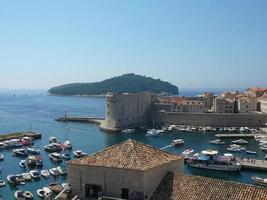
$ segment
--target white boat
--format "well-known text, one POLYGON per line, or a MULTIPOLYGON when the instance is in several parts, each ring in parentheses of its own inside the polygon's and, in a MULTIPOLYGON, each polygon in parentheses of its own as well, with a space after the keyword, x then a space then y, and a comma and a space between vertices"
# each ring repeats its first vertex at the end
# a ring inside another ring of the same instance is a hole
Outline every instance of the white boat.
POLYGON ((49 171, 52 176, 59 176, 60 174, 60 173, 57 168, 53 168, 49 169, 49 171))
POLYGON ((177 139, 172 141, 172 145, 173 147, 177 146, 182 145, 184 144, 184 140, 182 139, 177 139))
POLYGON ((49 142, 52 143, 57 143, 58 142, 56 137, 52 136, 50 137, 49 138, 49 142))
POLYGON ((72 189, 70 184, 68 183, 62 183, 61 186, 68 191, 67 192, 67 193, 71 192, 72 189))
POLYGON ((225 144, 225 142, 220 140, 221 139, 217 139, 209 141, 210 144, 220 145, 225 144))
POLYGON ((192 149, 185 149, 187 150, 183 151, 181 155, 186 159, 189 157, 193 156, 194 150, 192 149))
POLYGON ((60 174, 61 175, 67 175, 67 173, 66 169, 60 166, 59 166, 56 168, 60 174))
POLYGON ((251 178, 254 182, 256 185, 260 185, 261 186, 267 187, 267 178, 263 178, 255 176, 252 176, 251 178))
POLYGON ((155 129, 150 129, 149 131, 148 129, 146 136, 153 136, 151 137, 155 136, 158 136, 160 133, 160 131, 155 129))
POLYGON ((233 145, 229 145, 231 146, 227 148, 228 151, 235 152, 241 152, 245 150, 245 148, 240 146, 241 145, 231 144, 233 145))
POLYGON ((19 162, 19 166, 22 168, 26 168, 26 160, 22 160, 19 162))
POLYGON ((129 134, 131 134, 135 132, 135 129, 133 128, 129 128, 131 129, 126 129, 122 130, 122 133, 129 134))
POLYGON ((232 141, 233 144, 247 144, 249 143, 245 140, 241 139, 237 140, 232 141))
POLYGON ((0 153, 0 161, 3 161, 4 159, 4 154, 0 153))
POLYGON ((88 155, 80 150, 77 150, 73 152, 74 156, 78 158, 80 158, 85 156, 88 155))
POLYGON ((32 179, 31 175, 29 174, 31 173, 22 173, 23 178, 27 181, 31 181, 32 179))
POLYGON ((248 151, 247 149, 246 153, 249 154, 253 155, 257 155, 257 152, 255 151, 248 151))
POLYGON ((5 181, 1 180, 0 181, 0 187, 6 186, 5 185, 5 181))
POLYGON ((38 170, 32 170, 29 172, 32 178, 36 179, 40 179, 40 174, 38 170))
POLYGON ((72 149, 72 145, 70 141, 65 141, 63 144, 64 149, 72 149))
POLYGON ((20 191, 16 191, 14 195, 15 197, 15 199, 20 200, 28 200, 33 199, 33 194, 29 191, 18 190, 20 191))
POLYGON ((62 160, 62 155, 58 153, 54 152, 55 153, 50 153, 49 156, 52 161, 57 162, 61 162, 62 160))
POLYGON ((41 153, 40 149, 32 147, 33 148, 28 147, 27 150, 29 154, 40 154, 41 153))
POLYGON ((43 187, 42 189, 38 189, 37 191, 37 195, 42 199, 43 199, 49 196, 52 192, 48 187, 43 187))
POLYGON ((41 172, 40 172, 43 177, 45 178, 49 178, 50 176, 50 174, 48 170, 41 170, 41 172))
POLYGON ((18 184, 17 177, 16 175, 12 174, 13 175, 8 175, 7 178, 8 182, 13 185, 17 185, 18 184))

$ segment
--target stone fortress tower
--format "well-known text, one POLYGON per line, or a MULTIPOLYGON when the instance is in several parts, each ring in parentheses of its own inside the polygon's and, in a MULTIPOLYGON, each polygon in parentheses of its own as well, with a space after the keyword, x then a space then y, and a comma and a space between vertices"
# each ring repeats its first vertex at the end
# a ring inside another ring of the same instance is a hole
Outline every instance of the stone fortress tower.
POLYGON ((149 118, 149 112, 151 108, 153 99, 152 93, 148 92, 141 92, 139 93, 108 93, 106 96, 106 119, 101 123, 100 128, 107 131, 117 131, 126 128, 138 126, 145 124, 149 118))

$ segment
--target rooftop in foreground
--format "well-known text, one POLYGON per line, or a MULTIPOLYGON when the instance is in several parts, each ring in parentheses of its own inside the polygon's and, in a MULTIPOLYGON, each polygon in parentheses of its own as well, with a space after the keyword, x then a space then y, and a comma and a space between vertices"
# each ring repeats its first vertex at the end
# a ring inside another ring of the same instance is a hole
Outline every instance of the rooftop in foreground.
POLYGON ((188 175, 180 174, 168 173, 162 181, 152 196, 151 200, 161 200, 165 199, 180 200, 180 199, 187 200, 240 200, 260 200, 267 199, 267 190, 264 188, 256 186, 238 183, 216 179, 204 177, 188 175))
POLYGON ((104 167, 117 168, 135 170, 143 171, 165 164, 169 163, 173 161, 183 159, 183 158, 177 155, 166 152, 145 144, 129 139, 128 140, 105 149, 105 150, 99 152, 79 159, 69 161, 68 163, 70 164, 83 165, 104 167))

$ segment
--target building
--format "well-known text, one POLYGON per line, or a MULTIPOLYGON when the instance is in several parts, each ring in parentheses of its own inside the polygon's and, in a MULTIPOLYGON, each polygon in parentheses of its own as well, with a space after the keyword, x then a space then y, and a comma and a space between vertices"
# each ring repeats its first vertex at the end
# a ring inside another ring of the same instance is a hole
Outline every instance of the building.
POLYGON ((206 109, 206 111, 211 111, 211 110, 213 107, 214 99, 215 97, 213 93, 209 92, 206 92, 198 96, 205 105, 206 109))
POLYGON ((223 98, 234 100, 237 99, 237 96, 240 95, 239 91, 234 91, 236 92, 225 92, 219 95, 223 98))
POLYGON ((264 113, 267 113, 267 93, 266 93, 263 95, 259 98, 258 97, 259 106, 259 110, 264 113))
POLYGON ((125 93, 121 94, 115 93, 108 93, 106 96, 106 116, 105 120, 101 123, 100 128, 101 128, 107 131, 114 131, 122 129, 128 127, 132 127, 139 126, 147 122, 148 116, 152 103, 153 97, 152 93, 148 92, 141 92, 139 93, 125 93))
POLYGON ((240 97, 242 98, 238 98, 237 103, 238 101, 238 112, 241 113, 248 113, 253 111, 257 111, 257 97, 240 97))
POLYGON ((231 99, 226 98, 219 96, 214 99, 214 111, 217 113, 234 113, 235 111, 235 101, 231 99))
POLYGON ((159 186, 152 196, 151 200, 262 200, 267 199, 267 191, 265 188, 244 184, 227 181, 210 178, 205 177, 188 175, 182 174, 168 173, 164 178, 159 186))
POLYGON ((136 199, 141 200, 150 198, 168 171, 175 173, 182 173, 184 161, 182 157, 175 155, 129 139, 119 144, 114 145, 102 151, 95 154, 78 159, 69 161, 67 166, 68 174, 68 181, 72 186, 73 192, 78 195, 80 199, 95 199, 101 195, 115 198, 130 199, 136 199))
POLYGON ((245 95, 250 96, 257 97, 261 97, 266 91, 267 93, 267 89, 265 88, 254 87, 252 88, 248 88, 244 93, 245 95))

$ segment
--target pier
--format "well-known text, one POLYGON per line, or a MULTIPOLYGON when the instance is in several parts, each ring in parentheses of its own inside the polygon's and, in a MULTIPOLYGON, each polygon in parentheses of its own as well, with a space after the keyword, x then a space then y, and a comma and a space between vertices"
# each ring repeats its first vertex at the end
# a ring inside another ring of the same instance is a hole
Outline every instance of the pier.
POLYGON ((230 134, 216 134, 215 137, 220 138, 253 138, 258 135, 260 134, 245 134, 237 133, 239 134, 234 134, 228 133, 230 134))
POLYGON ((12 139, 16 139, 24 137, 30 137, 34 139, 41 139, 41 134, 33 131, 28 131, 26 132, 18 132, 5 134, 1 134, 0 137, 0 141, 3 141, 12 139))
POLYGON ((65 122, 77 122, 90 123, 99 124, 97 125, 101 124, 101 123, 104 119, 105 118, 95 117, 90 117, 74 116, 66 116, 62 117, 55 119, 56 121, 65 122))
POLYGON ((247 158, 243 158, 243 160, 240 160, 242 167, 242 169, 251 169, 258 170, 267 171, 267 160, 260 160, 250 159, 248 160, 247 158))

